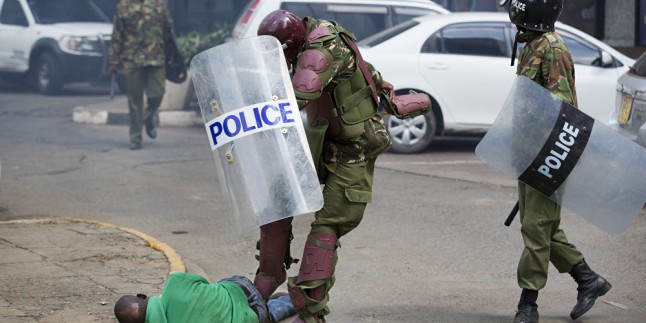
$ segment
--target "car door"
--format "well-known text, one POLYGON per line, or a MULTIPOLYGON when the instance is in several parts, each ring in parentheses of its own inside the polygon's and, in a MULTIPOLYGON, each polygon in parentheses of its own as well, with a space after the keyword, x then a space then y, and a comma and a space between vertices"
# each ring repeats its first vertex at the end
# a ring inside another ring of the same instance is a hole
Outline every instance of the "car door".
POLYGON ((449 25, 439 30, 429 37, 422 50, 419 62, 420 67, 426 80, 435 91, 435 95, 441 107, 448 128, 462 125, 470 127, 482 125, 485 129, 493 123, 504 102, 514 78, 514 68, 510 66, 510 47, 506 23, 493 22, 481 23, 468 22, 449 25))
POLYGON ((19 0, 0 0, 0 69, 4 71, 15 72, 25 72, 28 68, 28 60, 30 47, 24 36, 28 33, 29 22, 19 0))

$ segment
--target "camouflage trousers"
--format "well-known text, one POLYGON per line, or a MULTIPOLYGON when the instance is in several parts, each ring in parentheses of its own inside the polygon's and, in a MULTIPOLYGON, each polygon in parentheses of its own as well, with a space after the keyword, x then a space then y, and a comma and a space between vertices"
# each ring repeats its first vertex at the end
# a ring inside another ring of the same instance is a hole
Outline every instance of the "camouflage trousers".
POLYGON ((539 290, 545 286, 547 279, 549 262, 553 264, 560 273, 569 272, 573 266, 582 261, 583 257, 573 244, 569 243, 564 232, 560 227, 560 219, 561 207, 540 192, 521 182, 518 182, 519 205, 522 237, 525 246, 520 259, 517 271, 517 277, 519 286, 524 289, 539 290))
POLYGON ((288 284, 294 305, 300 317, 308 322, 316 322, 320 317, 329 314, 328 302, 330 290, 335 282, 334 271, 337 261, 336 249, 340 246, 338 240, 358 226, 363 217, 367 204, 372 201, 372 189, 375 159, 371 159, 355 164, 340 164, 326 165, 325 169, 324 205, 322 209, 315 213, 315 219, 311 224, 311 228, 302 258, 298 277, 289 277, 288 284))
POLYGON ((161 103, 165 90, 165 68, 161 66, 146 66, 144 67, 128 68, 123 71, 129 110, 130 124, 129 136, 132 143, 141 143, 142 139, 142 127, 147 122, 153 122, 153 118, 156 114, 157 110, 161 103), (144 111, 144 93, 147 98, 147 106, 144 111))

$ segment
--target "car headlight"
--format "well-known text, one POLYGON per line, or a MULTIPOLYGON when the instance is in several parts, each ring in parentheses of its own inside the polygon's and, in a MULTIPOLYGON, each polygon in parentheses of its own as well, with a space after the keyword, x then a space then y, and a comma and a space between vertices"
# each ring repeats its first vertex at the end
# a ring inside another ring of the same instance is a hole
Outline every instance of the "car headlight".
POLYGON ((99 36, 62 36, 59 42, 60 47, 63 51, 71 54, 93 56, 103 56, 103 46, 102 41, 99 36))

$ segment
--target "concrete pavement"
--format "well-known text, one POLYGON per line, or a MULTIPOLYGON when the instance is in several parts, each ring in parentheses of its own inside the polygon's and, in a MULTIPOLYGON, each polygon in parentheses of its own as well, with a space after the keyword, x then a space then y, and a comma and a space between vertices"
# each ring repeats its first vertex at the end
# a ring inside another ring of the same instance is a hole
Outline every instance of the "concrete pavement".
POLYGON ((170 271, 186 271, 185 266, 180 256, 169 246, 139 231, 99 222, 76 219, 43 219, 0 222, 0 291, 0 321, 7 323, 22 322, 116 322, 113 315, 113 305, 121 295, 139 293, 154 295, 159 294, 170 271))

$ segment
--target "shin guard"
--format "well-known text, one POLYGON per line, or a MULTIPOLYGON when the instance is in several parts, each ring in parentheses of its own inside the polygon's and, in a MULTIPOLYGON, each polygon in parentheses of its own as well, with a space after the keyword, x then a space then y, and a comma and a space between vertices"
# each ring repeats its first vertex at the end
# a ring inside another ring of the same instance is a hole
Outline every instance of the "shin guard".
POLYGON ((297 262, 292 259, 289 251, 292 238, 291 225, 291 218, 284 219, 261 226, 260 231, 260 239, 258 243, 259 256, 256 257, 259 261, 259 267, 254 280, 254 284, 261 294, 263 299, 267 300, 281 284, 285 282, 286 278, 286 271, 292 263, 297 262))
POLYGON ((323 321, 322 317, 329 312, 327 308, 328 297, 327 293, 334 283, 334 268, 336 264, 336 250, 338 245, 336 234, 331 232, 318 232, 311 233, 305 245, 303 257, 299 271, 299 275, 296 279, 290 278, 290 286, 289 291, 292 301, 299 316, 309 322, 316 322, 323 321))

